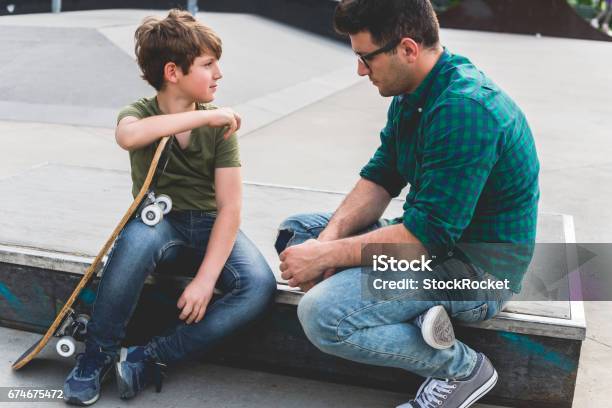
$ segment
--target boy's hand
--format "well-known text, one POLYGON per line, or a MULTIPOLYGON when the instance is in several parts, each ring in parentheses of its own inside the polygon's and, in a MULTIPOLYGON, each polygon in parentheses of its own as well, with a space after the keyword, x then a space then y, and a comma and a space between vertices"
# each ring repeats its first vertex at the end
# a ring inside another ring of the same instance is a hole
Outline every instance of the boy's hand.
POLYGON ((181 320, 185 320, 185 324, 197 323, 202 320, 208 305, 213 296, 214 286, 206 284, 194 279, 187 286, 184 290, 177 303, 177 307, 182 310, 179 317, 181 320))
POLYGON ((217 128, 218 127, 228 127, 223 137, 226 139, 235 132, 240 129, 241 123, 241 117, 234 111, 230 108, 225 107, 216 109, 205 111, 209 118, 208 125, 209 126, 217 128))

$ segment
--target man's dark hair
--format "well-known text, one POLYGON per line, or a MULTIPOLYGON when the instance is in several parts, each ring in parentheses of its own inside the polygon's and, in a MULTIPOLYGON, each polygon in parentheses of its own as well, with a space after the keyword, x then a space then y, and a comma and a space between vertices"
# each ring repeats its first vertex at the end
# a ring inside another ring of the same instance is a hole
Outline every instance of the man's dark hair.
POLYGON ((374 42, 379 45, 383 45, 397 39, 408 37, 427 48, 431 48, 439 42, 439 24, 430 0, 342 0, 336 7, 334 17, 334 27, 337 32, 344 35, 358 33, 362 31, 369 31, 374 42))

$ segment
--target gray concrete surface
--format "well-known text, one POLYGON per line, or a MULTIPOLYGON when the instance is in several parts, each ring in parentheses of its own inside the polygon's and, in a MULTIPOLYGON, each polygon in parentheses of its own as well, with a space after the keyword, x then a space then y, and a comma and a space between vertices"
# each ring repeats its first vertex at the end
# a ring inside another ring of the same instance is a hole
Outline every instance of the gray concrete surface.
MULTIPOLYGON (((218 104, 235 106, 245 116, 245 130, 240 134, 245 180, 344 191, 350 189, 361 166, 376 146, 389 101, 379 97, 369 83, 355 76, 356 61, 347 47, 254 16, 201 13, 200 17, 223 36, 225 49, 222 64, 225 75, 218 93, 218 104)), ((104 10, 88 12, 0 17, 0 77, 0 177, 6 177, 44 162, 127 170, 127 155, 114 145, 113 134, 114 113, 124 104, 152 92, 142 83, 131 60, 132 31, 140 19, 152 12, 104 10)), ((517 100, 533 127, 542 166, 540 211, 573 214, 578 242, 612 242, 612 172, 610 129, 612 84, 608 74, 612 61, 612 45, 608 43, 452 30, 442 30, 442 40, 452 51, 467 55, 517 100)), ((171 389, 202 387, 211 398, 210 406, 275 405, 263 397, 246 397, 242 394, 260 396, 251 385, 283 383, 298 384, 278 392, 282 400, 293 393, 300 406, 391 406, 402 399, 386 393, 325 384, 307 385, 291 378, 267 377, 261 374, 216 367, 210 369, 211 377, 203 376, 208 370, 179 375, 160 397, 152 393, 129 405, 171 404, 170 400, 200 407, 203 400, 177 400, 171 389), (232 384, 230 391, 218 378, 228 379, 232 384), (212 399, 227 393, 227 402, 212 399)), ((612 377, 612 325, 607 318, 612 308, 611 302, 586 302, 588 330, 581 357, 574 407, 612 407, 612 398, 607 390, 612 377)), ((16 374, 9 372, 8 363, 31 339, 29 334, 0 329, 1 385, 34 384, 57 385, 63 375, 58 366, 16 374)), ((119 401, 110 399, 99 404, 117 405, 119 401)))
MULTIPOLYGON (((34 249, 57 254, 94 258, 98 253, 122 215, 132 202, 130 173, 125 171, 59 164, 45 164, 0 180, 0 191, 7 193, 0 196, 0 226, 0 245, 34 249)), ((339 205, 345 195, 300 189, 283 188, 248 183, 243 186, 243 204, 241 228, 258 247, 273 268, 278 268, 278 257, 273 245, 276 238, 278 225, 291 214, 304 213, 316 208, 320 211, 331 212, 339 205)), ((403 201, 393 199, 383 216, 390 219, 402 210, 403 201)), ((551 220, 551 226, 558 227, 560 223, 551 220)), ((283 281, 276 269, 277 281, 283 281)))
MULTIPOLYGON (((164 384, 162 393, 157 394, 151 390, 143 393, 128 403, 119 399, 113 381, 108 381, 102 389, 102 398, 94 405, 101 408, 118 407, 162 407, 167 408, 204 407, 208 408, 301 407, 325 408, 330 407, 392 407, 406 400, 406 395, 359 387, 332 384, 310 380, 261 372, 200 363, 182 365, 171 370, 164 384)), ((49 348, 44 351, 43 355, 22 371, 12 373, 10 366, 14 358, 22 352, 24 344, 32 343, 37 339, 37 335, 3 328, 0 328, 0 393, 7 387, 24 387, 61 389, 63 379, 71 369, 71 360, 63 360, 49 348)), ((32 403, 0 403, 0 406, 30 408, 32 403)), ((43 403, 42 407, 65 407, 63 401, 43 403)))

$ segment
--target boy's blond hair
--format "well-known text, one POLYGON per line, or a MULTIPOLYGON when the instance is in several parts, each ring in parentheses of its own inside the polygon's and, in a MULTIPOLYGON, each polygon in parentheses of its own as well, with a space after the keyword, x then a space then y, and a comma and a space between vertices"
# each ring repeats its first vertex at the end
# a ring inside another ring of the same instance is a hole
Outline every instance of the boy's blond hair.
POLYGON ((142 72, 142 77, 158 91, 164 89, 164 66, 169 62, 173 62, 181 69, 184 74, 188 74, 191 66, 196 58, 206 53, 220 59, 222 51, 222 45, 220 39, 213 30, 197 21, 193 16, 186 11, 172 8, 166 18, 161 19, 153 16, 145 18, 135 33, 135 52, 139 66, 142 72))

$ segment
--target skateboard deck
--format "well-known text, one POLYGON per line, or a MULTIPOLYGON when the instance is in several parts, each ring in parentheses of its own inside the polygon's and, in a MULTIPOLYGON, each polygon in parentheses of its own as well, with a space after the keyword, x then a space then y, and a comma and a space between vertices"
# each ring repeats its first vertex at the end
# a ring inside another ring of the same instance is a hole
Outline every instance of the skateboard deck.
POLYGON ((94 259, 92 263, 87 269, 72 293, 44 335, 18 358, 12 365, 13 370, 17 370, 28 364, 48 343, 52 337, 56 335, 61 328, 66 326, 66 320, 74 318, 75 314, 73 306, 82 290, 92 281, 102 263, 103 259, 119 234, 138 209, 140 205, 146 197, 153 182, 157 183, 157 180, 162 173, 168 161, 169 155, 167 152, 171 146, 173 140, 169 137, 165 137, 161 139, 155 152, 144 182, 139 192, 119 222, 94 259), (162 166, 158 166, 161 162, 162 166))

